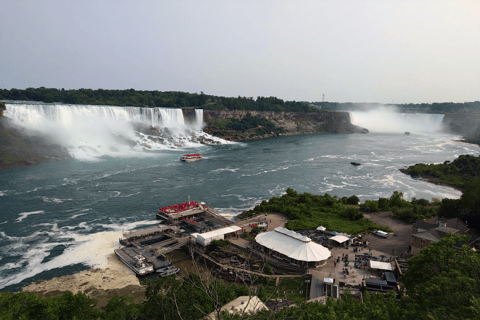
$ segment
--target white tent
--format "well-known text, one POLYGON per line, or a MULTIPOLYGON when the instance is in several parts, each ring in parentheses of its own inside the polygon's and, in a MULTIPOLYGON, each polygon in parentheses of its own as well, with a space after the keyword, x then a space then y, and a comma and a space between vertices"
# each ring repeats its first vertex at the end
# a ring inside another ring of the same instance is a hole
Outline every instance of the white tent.
POLYGON ((390 263, 386 262, 370 261, 370 266, 372 269, 376 269, 389 271, 393 271, 392 267, 390 263))
POLYGON ((342 235, 339 235, 331 237, 328 239, 335 241, 339 243, 343 243, 350 240, 351 239, 347 237, 342 235))
POLYGON ((326 231, 326 228, 322 226, 320 226, 315 229, 318 231, 322 231, 322 232, 326 231))
POLYGON ((277 252, 297 261, 316 262, 328 259, 331 255, 330 251, 326 248, 314 242, 309 238, 293 231, 278 226, 274 231, 264 233, 257 235, 255 239, 257 243, 267 248, 277 252))

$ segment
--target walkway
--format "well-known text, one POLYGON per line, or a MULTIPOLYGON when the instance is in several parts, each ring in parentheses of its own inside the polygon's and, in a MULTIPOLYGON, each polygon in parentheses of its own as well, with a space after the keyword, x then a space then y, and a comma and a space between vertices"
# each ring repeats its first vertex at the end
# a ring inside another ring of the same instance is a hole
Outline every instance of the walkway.
POLYGON ((276 282, 278 285, 279 280, 277 279, 282 278, 292 278, 301 277, 304 275, 270 275, 257 272, 244 269, 230 266, 219 263, 210 257, 204 254, 197 251, 195 251, 196 254, 201 256, 205 259, 213 263, 219 267, 223 268, 228 270, 228 269, 240 272, 247 273, 252 275, 256 275, 262 277, 272 278, 276 278, 276 282))

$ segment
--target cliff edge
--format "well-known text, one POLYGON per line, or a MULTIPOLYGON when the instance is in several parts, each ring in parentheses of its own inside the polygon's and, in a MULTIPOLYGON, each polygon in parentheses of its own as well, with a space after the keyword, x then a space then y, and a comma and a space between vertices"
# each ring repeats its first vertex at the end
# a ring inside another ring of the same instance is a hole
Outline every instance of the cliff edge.
POLYGON ((282 136, 312 134, 355 133, 369 133, 367 129, 352 125, 349 112, 331 112, 327 111, 311 112, 268 111, 227 110, 204 110, 204 120, 207 125, 204 130, 208 133, 213 135, 220 136, 225 139, 235 141, 267 138, 275 136, 282 136), (261 126, 254 128, 243 130, 230 130, 220 129, 217 124, 223 120, 230 119, 243 120, 250 115, 256 118, 265 119, 276 128, 265 133, 265 126, 260 131, 261 126))
POLYGON ((450 132, 462 135, 465 142, 472 143, 480 145, 480 112, 459 112, 457 113, 449 113, 445 114, 443 121, 444 125, 450 132))

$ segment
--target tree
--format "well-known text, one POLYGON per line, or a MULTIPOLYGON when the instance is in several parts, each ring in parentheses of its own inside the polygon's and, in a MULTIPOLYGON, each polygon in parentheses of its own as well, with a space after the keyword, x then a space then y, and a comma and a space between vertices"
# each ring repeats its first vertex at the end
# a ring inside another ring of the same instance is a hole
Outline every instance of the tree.
POLYGON ((139 317, 140 311, 139 305, 134 304, 133 301, 134 301, 132 297, 113 297, 103 309, 102 319, 111 320, 118 320, 135 319, 139 317))
POLYGON ((422 310, 426 311, 428 316, 435 319, 439 318, 472 319, 480 316, 475 310, 474 304, 480 297, 480 256, 465 244, 459 249, 453 247, 458 243, 468 241, 469 236, 454 235, 450 234, 436 243, 431 244, 414 257, 407 261, 409 267, 406 273, 400 280, 404 283, 408 298, 422 310))
POLYGON ((467 219, 471 227, 478 229, 480 229, 480 178, 475 178, 466 183, 465 187, 462 192, 462 195, 460 200, 462 208, 466 211, 467 215, 467 219))
POLYGON ((347 199, 347 203, 350 204, 357 205, 360 200, 359 199, 356 195, 354 195, 352 196, 347 199))

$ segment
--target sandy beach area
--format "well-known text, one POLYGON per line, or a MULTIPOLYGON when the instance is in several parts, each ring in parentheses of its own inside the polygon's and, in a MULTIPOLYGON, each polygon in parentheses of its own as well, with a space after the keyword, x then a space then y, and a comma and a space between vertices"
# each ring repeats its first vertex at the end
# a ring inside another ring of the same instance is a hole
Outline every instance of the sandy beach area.
POLYGON ((98 234, 93 235, 94 241, 88 245, 78 249, 75 253, 79 256, 89 255, 94 257, 96 262, 92 268, 70 275, 44 280, 37 281, 23 288, 23 291, 35 293, 42 297, 50 297, 60 295, 65 291, 70 291, 75 294, 79 292, 83 292, 96 300, 99 306, 105 305, 111 297, 115 296, 126 295, 134 297, 137 303, 143 300, 145 291, 139 280, 133 272, 121 262, 114 252, 114 248, 120 246, 118 240, 121 236, 121 233, 115 232, 103 232, 98 234))

